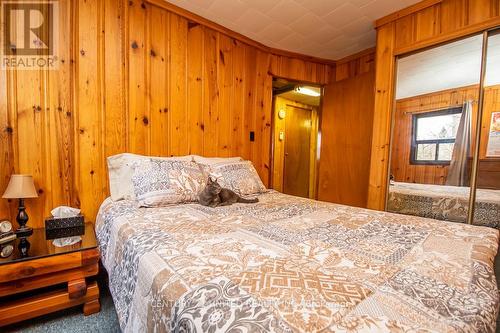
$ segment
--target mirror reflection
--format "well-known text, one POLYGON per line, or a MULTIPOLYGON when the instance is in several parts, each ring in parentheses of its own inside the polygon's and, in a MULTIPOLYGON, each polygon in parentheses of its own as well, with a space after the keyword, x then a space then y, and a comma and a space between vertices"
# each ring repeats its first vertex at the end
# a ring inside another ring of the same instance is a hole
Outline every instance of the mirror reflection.
POLYGON ((468 213, 472 162, 478 105, 482 52, 482 35, 478 35, 397 59, 397 84, 395 94, 396 99, 394 112, 387 210, 393 212, 458 222, 466 222, 468 213))

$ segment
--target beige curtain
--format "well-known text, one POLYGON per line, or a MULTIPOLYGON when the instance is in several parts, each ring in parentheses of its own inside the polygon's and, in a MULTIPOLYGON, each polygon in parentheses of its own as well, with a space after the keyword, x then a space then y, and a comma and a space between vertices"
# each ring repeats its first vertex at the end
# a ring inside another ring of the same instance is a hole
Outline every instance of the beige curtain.
POLYGON ((471 125, 472 101, 466 101, 464 104, 455 142, 454 148, 446 182, 446 185, 459 186, 469 186, 469 181, 468 158, 470 154, 471 134, 471 125))

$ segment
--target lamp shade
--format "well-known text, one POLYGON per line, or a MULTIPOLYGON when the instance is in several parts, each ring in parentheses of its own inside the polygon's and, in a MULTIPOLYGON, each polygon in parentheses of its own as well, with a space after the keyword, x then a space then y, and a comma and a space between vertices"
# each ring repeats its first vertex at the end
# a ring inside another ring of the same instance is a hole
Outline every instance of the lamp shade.
POLYGON ((11 177, 8 185, 2 197, 8 199, 36 198, 38 195, 34 185, 33 177, 30 175, 25 175, 15 174, 10 176, 11 177))

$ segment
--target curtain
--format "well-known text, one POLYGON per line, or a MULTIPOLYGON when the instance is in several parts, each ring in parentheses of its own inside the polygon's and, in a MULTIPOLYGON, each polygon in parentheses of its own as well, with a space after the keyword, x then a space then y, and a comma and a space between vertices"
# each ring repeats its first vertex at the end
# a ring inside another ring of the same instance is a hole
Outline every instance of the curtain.
POLYGON ((471 136, 471 125, 472 101, 468 101, 464 103, 461 117, 456 137, 454 148, 446 182, 446 185, 459 186, 469 186, 469 181, 468 158, 470 154, 471 136))

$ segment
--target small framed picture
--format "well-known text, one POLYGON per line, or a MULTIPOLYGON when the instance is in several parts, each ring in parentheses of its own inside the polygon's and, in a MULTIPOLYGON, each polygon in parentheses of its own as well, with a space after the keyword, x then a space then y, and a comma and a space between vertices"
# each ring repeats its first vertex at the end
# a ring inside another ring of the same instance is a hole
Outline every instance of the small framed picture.
POLYGON ((490 131, 489 131, 487 147, 486 156, 489 157, 500 157, 500 111, 496 112, 493 112, 491 116, 490 131))

